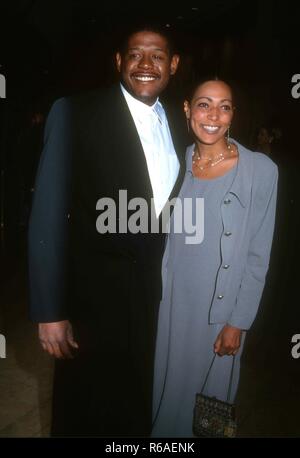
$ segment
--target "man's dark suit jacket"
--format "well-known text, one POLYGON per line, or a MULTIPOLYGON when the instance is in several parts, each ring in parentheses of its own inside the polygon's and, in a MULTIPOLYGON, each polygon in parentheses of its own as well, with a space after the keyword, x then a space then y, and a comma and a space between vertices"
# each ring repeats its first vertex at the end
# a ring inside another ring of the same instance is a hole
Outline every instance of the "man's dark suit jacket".
MULTIPOLYGON (((110 197, 118 204, 120 190, 127 190, 129 200, 135 197, 143 197, 149 204, 153 195, 144 153, 131 114, 118 85, 108 90, 58 100, 51 109, 45 131, 45 144, 38 172, 29 230, 29 260, 31 307, 31 318, 37 322, 50 322, 70 319, 80 348, 75 359, 68 361, 57 361, 54 390, 52 435, 127 435, 136 436, 149 434, 151 427, 151 406, 153 359, 158 307, 161 295, 161 262, 165 238, 164 234, 99 234, 96 230, 96 220, 99 214, 95 207, 99 198, 110 197)), ((184 140, 179 125, 173 128, 172 118, 168 116, 173 141, 181 163, 181 171, 171 197, 178 193, 183 173, 184 140)))

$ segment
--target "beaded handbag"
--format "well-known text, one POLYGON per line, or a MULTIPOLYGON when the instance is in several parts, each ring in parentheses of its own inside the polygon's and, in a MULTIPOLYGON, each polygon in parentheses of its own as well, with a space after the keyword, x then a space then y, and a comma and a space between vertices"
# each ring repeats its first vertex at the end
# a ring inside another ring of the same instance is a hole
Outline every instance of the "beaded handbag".
POLYGON ((194 409, 193 426, 193 432, 195 436, 202 437, 216 437, 231 438, 236 436, 237 424, 235 418, 235 405, 228 402, 230 397, 233 375, 234 361, 235 357, 233 355, 233 359, 229 386, 227 396, 227 402, 222 401, 214 397, 210 397, 202 394, 204 389, 213 364, 216 356, 215 353, 200 393, 196 393, 196 400, 194 409))

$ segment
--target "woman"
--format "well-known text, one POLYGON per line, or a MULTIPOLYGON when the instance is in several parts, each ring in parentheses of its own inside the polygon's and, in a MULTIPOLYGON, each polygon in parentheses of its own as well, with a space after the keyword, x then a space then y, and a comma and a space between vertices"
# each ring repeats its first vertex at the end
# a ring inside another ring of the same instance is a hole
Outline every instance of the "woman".
POLYGON ((200 391, 215 353, 217 354, 205 386, 204 394, 226 401, 234 354, 233 382, 229 400, 233 402, 238 385, 240 360, 246 330, 250 328, 258 308, 268 266, 274 226, 277 182, 277 166, 264 154, 251 152, 234 140, 229 139, 228 131, 232 121, 234 109, 231 88, 223 81, 209 80, 197 86, 190 100, 184 102, 184 108, 189 125, 196 143, 188 148, 186 156, 187 170, 179 196, 181 201, 190 197, 194 203, 197 198, 204 198, 204 238, 201 244, 186 244, 186 234, 173 232, 175 209, 163 261, 163 294, 160 309, 155 364, 153 437, 191 437, 193 413, 196 393, 200 391))
POLYGON ((280 128, 276 127, 266 127, 262 126, 258 131, 256 142, 256 151, 261 152, 274 159, 277 164, 280 157, 281 159, 280 151, 282 132, 280 128))
POLYGON ((269 156, 271 155, 272 151, 272 143, 274 139, 274 136, 272 132, 272 129, 264 127, 261 127, 258 132, 257 139, 257 151, 263 152, 265 154, 269 156))

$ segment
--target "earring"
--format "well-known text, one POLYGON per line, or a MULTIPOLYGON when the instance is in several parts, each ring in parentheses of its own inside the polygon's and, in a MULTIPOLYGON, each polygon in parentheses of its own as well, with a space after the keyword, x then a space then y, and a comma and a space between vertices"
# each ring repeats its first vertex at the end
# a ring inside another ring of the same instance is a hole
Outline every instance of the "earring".
POLYGON ((190 131, 189 118, 186 118, 187 130, 189 134, 190 131))
POLYGON ((228 126, 227 135, 227 140, 226 138, 227 142, 227 148, 230 149, 231 149, 231 145, 229 140, 230 138, 230 125, 228 126))
POLYGON ((189 109, 189 107, 186 101, 184 103, 184 111, 186 118, 187 129, 188 133, 190 132, 190 128, 189 121, 190 121, 188 113, 189 109))

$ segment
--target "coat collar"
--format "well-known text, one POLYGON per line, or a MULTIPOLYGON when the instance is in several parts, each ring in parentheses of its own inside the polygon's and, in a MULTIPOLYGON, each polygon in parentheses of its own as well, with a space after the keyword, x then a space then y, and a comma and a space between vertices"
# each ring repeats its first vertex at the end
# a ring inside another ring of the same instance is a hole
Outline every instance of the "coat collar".
MULTIPOLYGON (((99 151, 103 150, 103 140, 105 137, 105 147, 108 152, 106 162, 106 167, 111 167, 111 171, 110 175, 115 177, 115 182, 118 182, 127 188, 129 182, 134 188, 134 194, 147 199, 151 199, 153 195, 146 159, 140 139, 127 103, 121 89, 120 84, 116 84, 107 89, 104 93, 99 91, 92 100, 96 108, 93 112, 89 136, 93 142, 96 159, 99 155, 99 151), (112 161, 110 151, 115 153, 112 161), (100 131, 101 135, 97 135, 100 131), (103 107, 106 107, 105 112, 103 107)), ((176 182, 169 198, 176 197, 181 186, 185 168, 184 156, 180 153, 185 151, 186 143, 181 137, 182 128, 180 120, 174 115, 172 109, 166 110, 164 102, 163 107, 166 113, 176 153, 180 163, 180 171, 176 182)), ((159 100, 155 106, 160 106, 159 100)))
MULTIPOLYGON (((250 198, 250 194, 253 171, 253 153, 240 144, 234 139, 229 139, 237 146, 239 153, 239 158, 236 173, 232 183, 228 191, 231 194, 235 195, 242 206, 246 207, 250 198)), ((192 156, 195 144, 192 144, 187 149, 186 156, 187 172, 192 173, 192 156)))
POLYGON ((250 197, 251 185, 252 181, 253 169, 253 153, 240 144, 234 139, 230 139, 237 146, 239 153, 239 158, 237 166, 237 171, 229 192, 237 197, 243 207, 246 207, 249 201, 250 197))

